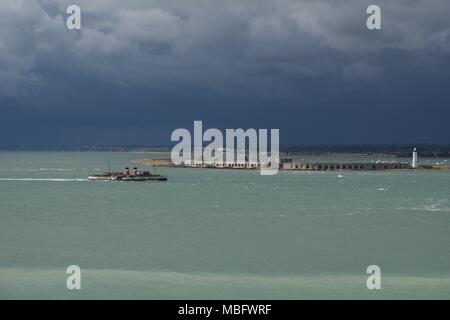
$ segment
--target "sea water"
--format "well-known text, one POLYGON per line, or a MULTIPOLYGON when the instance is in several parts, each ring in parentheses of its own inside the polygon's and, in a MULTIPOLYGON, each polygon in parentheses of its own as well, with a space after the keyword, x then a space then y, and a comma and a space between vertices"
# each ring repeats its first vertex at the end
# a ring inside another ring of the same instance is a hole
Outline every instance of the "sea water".
MULTIPOLYGON (((88 174, 106 172, 106 162, 109 158, 113 169, 121 170, 126 166, 135 166, 134 159, 169 157, 167 153, 49 152, 0 152, 0 298, 77 299, 103 298, 172 299, 191 299, 230 298, 239 299, 360 298, 364 299, 417 298, 450 299, 450 172, 436 170, 292 172, 283 171, 273 176, 261 176, 258 171, 175 168, 156 168, 157 173, 168 174, 169 182, 139 182, 87 181, 88 174), (81 290, 68 290, 66 286, 66 270, 71 264, 81 267, 81 290), (368 290, 366 268, 375 264, 381 268, 381 290, 368 290)), ((315 156, 314 161, 328 161, 315 156)))

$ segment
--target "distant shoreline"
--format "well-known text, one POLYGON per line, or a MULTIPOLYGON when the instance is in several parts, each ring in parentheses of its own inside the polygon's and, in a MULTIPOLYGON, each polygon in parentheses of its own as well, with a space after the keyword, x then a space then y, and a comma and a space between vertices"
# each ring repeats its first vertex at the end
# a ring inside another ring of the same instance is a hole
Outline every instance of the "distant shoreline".
MULTIPOLYGON (((430 144, 419 144, 415 145, 411 144, 405 145, 397 145, 312 145, 290 146, 281 146, 280 151, 283 155, 290 156, 295 155, 318 156, 368 156, 386 157, 409 158, 414 147, 417 147, 420 158, 450 158, 450 145, 430 144)), ((75 147, 20 147, 0 148, 0 152, 9 151, 26 151, 43 152, 47 151, 76 152, 139 152, 145 153, 150 152, 171 152, 172 146, 153 146, 149 147, 145 146, 77 146, 75 147)))

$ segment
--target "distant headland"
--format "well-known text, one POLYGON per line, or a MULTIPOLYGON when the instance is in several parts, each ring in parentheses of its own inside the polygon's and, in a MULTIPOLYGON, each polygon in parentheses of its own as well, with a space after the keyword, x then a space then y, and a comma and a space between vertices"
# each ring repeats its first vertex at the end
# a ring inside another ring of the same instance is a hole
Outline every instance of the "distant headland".
MULTIPOLYGON (((280 145, 280 152, 286 155, 353 155, 376 156, 388 156, 402 158, 410 158, 412 147, 417 147, 420 151, 420 158, 450 158, 450 144, 359 144, 351 145, 313 144, 311 145, 280 145)), ((87 151, 110 152, 169 152, 173 149, 171 145, 148 146, 134 145, 86 145, 84 146, 12 146, 0 147, 1 151, 87 151)))

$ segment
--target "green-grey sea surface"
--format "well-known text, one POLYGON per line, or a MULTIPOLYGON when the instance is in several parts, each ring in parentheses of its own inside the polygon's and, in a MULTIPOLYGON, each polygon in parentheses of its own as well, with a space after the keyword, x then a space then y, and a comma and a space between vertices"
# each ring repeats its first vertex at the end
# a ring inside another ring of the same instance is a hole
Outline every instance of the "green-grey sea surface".
POLYGON ((258 171, 174 168, 156 168, 158 173, 168 174, 169 182, 95 182, 86 180, 89 173, 100 173, 106 170, 106 160, 110 159, 112 168, 121 170, 126 166, 134 166, 135 159, 168 157, 165 153, 47 152, 0 152, 0 299, 111 299, 311 299, 385 299, 450 298, 450 171, 429 170, 330 172, 282 172, 273 176, 261 176, 258 171), (81 290, 67 290, 66 285, 66 267, 77 264, 81 269, 81 290), (381 269, 381 290, 369 290, 366 285, 368 265, 378 265, 381 269))

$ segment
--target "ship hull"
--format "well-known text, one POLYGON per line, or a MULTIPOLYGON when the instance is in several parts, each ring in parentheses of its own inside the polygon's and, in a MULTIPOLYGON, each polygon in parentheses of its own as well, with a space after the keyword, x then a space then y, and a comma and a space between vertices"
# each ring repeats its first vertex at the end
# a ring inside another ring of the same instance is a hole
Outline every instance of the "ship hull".
POLYGON ((142 176, 116 176, 94 175, 90 175, 92 176, 88 176, 88 180, 93 181, 121 181, 132 182, 153 181, 167 181, 167 176, 160 175, 142 176))
POLYGON ((165 176, 131 176, 129 177, 122 177, 119 179, 117 180, 122 181, 134 181, 138 182, 147 181, 167 181, 167 177, 165 176))

